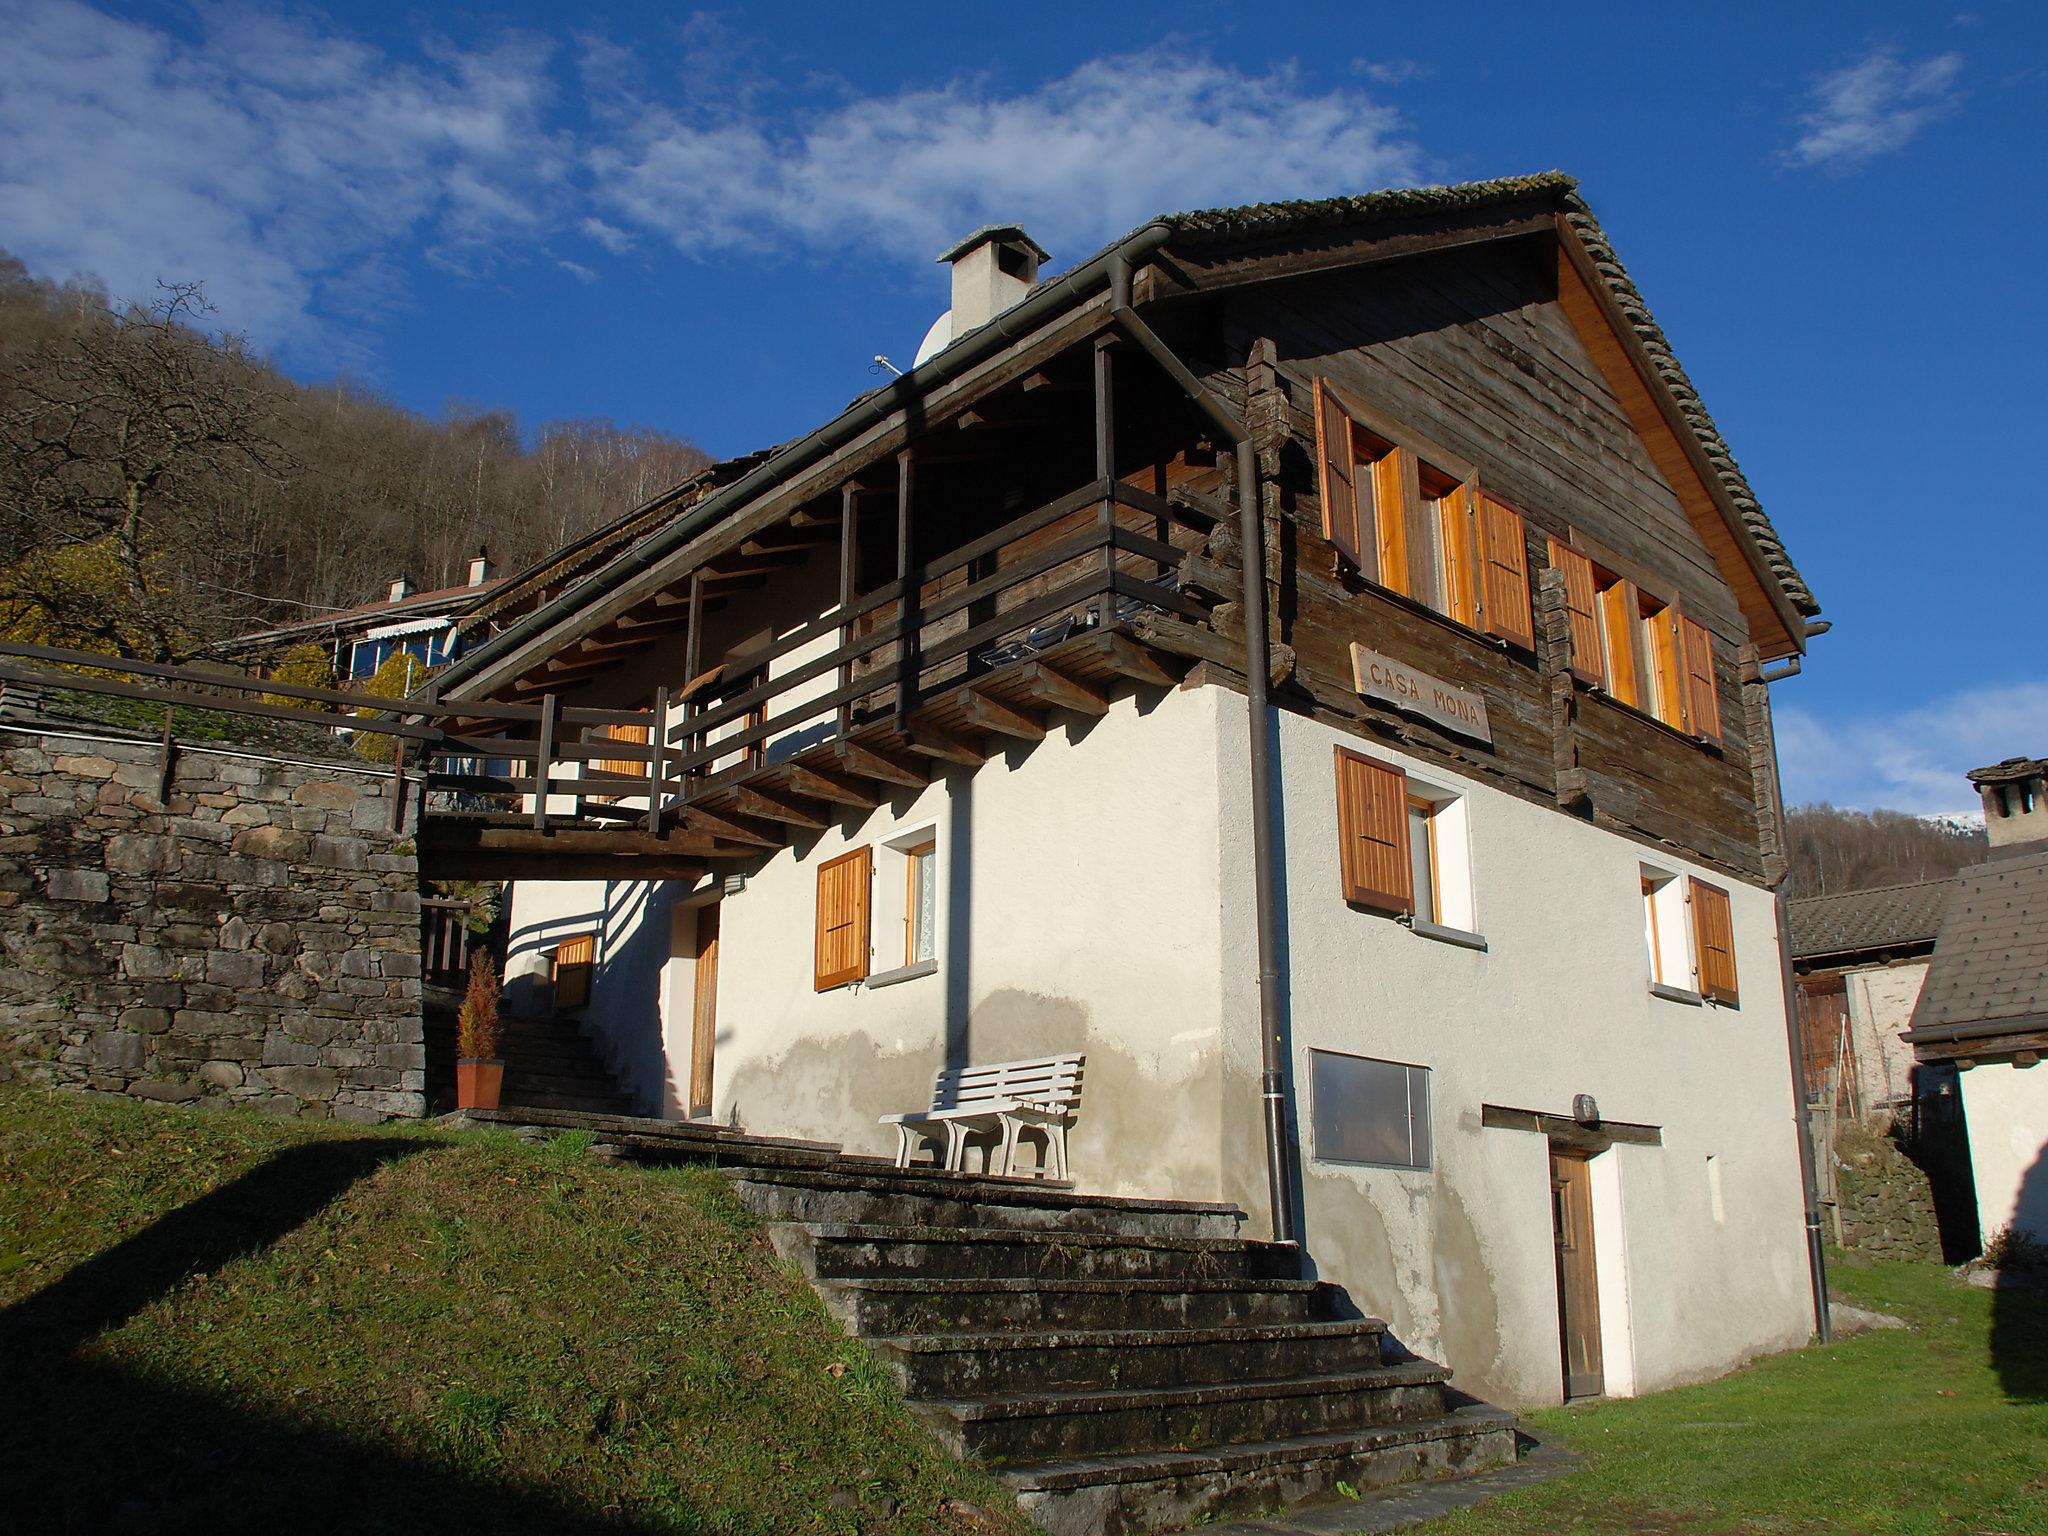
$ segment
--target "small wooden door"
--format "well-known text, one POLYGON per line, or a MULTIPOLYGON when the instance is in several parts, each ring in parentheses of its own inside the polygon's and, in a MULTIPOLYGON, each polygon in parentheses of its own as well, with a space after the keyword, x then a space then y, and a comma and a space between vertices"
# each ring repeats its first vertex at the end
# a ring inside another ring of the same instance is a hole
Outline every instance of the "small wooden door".
POLYGON ((698 908, 689 1106, 691 1116, 708 1116, 711 1112, 713 1089, 713 1058, 716 1029, 720 905, 714 903, 698 908))
POLYGON ((1553 1149, 1550 1162, 1563 1372, 1567 1399, 1603 1395, 1604 1386, 1589 1163, 1586 1157, 1553 1149))

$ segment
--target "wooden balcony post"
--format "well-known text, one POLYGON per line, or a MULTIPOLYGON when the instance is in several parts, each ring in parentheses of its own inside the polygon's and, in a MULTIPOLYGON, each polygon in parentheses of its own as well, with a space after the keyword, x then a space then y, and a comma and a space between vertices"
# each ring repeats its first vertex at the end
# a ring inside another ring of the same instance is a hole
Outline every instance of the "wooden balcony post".
MULTIPOLYGON (((701 673, 702 619, 704 574, 701 568, 692 574, 689 589, 685 652, 685 688, 695 683, 701 673)), ((701 702, 687 694, 682 701, 684 724, 682 748, 685 753, 693 753, 699 745, 696 732, 689 723, 693 711, 701 716, 703 710, 701 702)), ((679 803, 687 803, 692 793, 687 769, 680 777, 678 788, 679 803)))
POLYGON ((654 701, 652 726, 649 739, 653 750, 649 766, 649 803, 647 817, 648 831, 657 836, 662 835, 665 792, 665 764, 667 752, 668 689, 664 686, 657 689, 654 701))
POLYGON ((548 797, 559 707, 558 695, 548 691, 542 699, 535 773, 535 794, 534 824, 536 831, 546 832, 548 819, 548 797))
POLYGON ((918 586, 913 580, 913 507, 914 457, 907 447, 898 454, 897 575, 899 586, 899 672, 896 709, 897 722, 900 728, 916 705, 918 634, 918 586))
MULTIPOLYGON (((839 606, 843 620, 840 631, 840 644, 842 648, 852 639, 850 625, 843 617, 850 608, 855 594, 857 563, 857 488, 850 480, 842 489, 840 528, 839 606)), ((848 697, 840 703, 837 713, 837 734, 842 740, 850 734, 852 719, 852 700, 848 697)), ((851 680, 851 665, 849 661, 838 666, 836 678, 837 687, 844 692, 851 680)))

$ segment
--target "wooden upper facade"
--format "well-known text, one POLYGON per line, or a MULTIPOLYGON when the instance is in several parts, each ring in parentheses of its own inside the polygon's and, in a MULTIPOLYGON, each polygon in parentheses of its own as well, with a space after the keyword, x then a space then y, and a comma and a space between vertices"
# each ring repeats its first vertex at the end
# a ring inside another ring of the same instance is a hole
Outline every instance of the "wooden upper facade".
POLYGON ((1194 680, 1243 686, 1242 572, 1233 441, 1193 394, 1241 420, 1258 464, 1276 704, 1323 720, 1754 880, 1771 874, 1774 781, 1760 663, 1801 653, 1814 603, 1637 296, 1565 177, 1182 216, 1149 226, 795 444, 714 470, 505 590, 486 639, 443 680, 442 699, 478 701, 478 719, 529 719, 539 762, 583 761, 583 820, 633 829, 635 850, 712 861, 756 856, 802 827, 926 778, 936 763, 980 761, 989 738, 1036 740, 1052 707, 1100 714, 1117 688, 1194 680), (1353 673, 1354 644, 1482 697, 1491 743, 1362 696, 1353 673), (616 713, 603 743, 565 741, 560 708, 616 713), (1171 363, 1133 342, 1132 316, 1166 343, 1171 363))

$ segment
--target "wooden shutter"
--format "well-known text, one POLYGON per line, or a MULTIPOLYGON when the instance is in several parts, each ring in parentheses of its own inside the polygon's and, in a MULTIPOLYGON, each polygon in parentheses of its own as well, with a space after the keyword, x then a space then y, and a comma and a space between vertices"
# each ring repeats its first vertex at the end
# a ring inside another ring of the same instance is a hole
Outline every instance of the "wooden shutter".
POLYGON ((1672 603, 1645 615, 1642 621, 1646 637, 1645 651, 1652 674, 1651 706, 1653 714, 1664 723, 1680 731, 1687 728, 1687 683, 1682 653, 1679 609, 1672 603))
POLYGON ((815 949, 815 989, 821 991, 863 978, 869 973, 871 849, 865 846, 820 865, 818 873, 815 949))
POLYGON ((1346 901, 1392 912, 1413 912, 1413 883, 1407 843, 1406 774, 1340 747, 1336 749, 1337 804, 1343 893, 1346 901))
POLYGON ((1443 555, 1443 580, 1447 615, 1474 629, 1481 627, 1480 584, 1485 577, 1474 552, 1483 546, 1483 536, 1477 531, 1478 507, 1483 499, 1472 485, 1460 485, 1438 501, 1443 555))
POLYGON ((1525 524, 1520 514, 1489 496, 1475 493, 1478 504, 1478 521, 1483 559, 1482 597, 1487 633, 1533 650, 1534 644, 1525 524))
POLYGON ((1705 627, 1691 619, 1681 617, 1679 625, 1682 638, 1685 681, 1689 705, 1690 729, 1696 735, 1717 745, 1723 740, 1718 690, 1710 637, 1705 627))
POLYGON ((1574 677, 1590 685, 1599 685, 1605 680, 1605 656, 1594 571, 1590 559, 1553 538, 1548 541, 1549 562, 1563 573, 1570 621, 1570 669, 1574 677))
POLYGON ((1413 587, 1408 562, 1408 524, 1419 498, 1419 486, 1413 456, 1404 449, 1389 448, 1370 463, 1372 484, 1370 525, 1363 517, 1359 533, 1373 544, 1376 567, 1365 570, 1367 575, 1392 591, 1409 594, 1413 587))
MULTIPOLYGON (((594 739, 619 741, 647 746, 651 741, 651 727, 634 725, 612 725, 595 728, 592 734, 594 739)), ((649 772, 649 764, 635 759, 590 759, 590 772, 621 775, 647 779, 649 772)), ((611 803, 620 797, 605 793, 586 797, 597 803, 611 803)))
POLYGON ((1636 638, 1640 623, 1640 601, 1637 588, 1627 581, 1616 581, 1598 593, 1607 658, 1603 685, 1615 699, 1632 707, 1642 708, 1642 688, 1637 659, 1638 647, 1636 638))
POLYGON ((1689 898, 1700 993, 1707 998, 1732 1005, 1739 1003, 1729 892, 1699 879, 1689 880, 1689 898))
POLYGON ((1357 468, 1350 417, 1320 378, 1315 379, 1315 399, 1323 531, 1341 558, 1356 568, 1362 567, 1357 468))
POLYGON ((553 958, 553 1006, 559 1011, 583 1007, 588 1004, 594 960, 595 935, 585 934, 565 938, 556 947, 553 958))

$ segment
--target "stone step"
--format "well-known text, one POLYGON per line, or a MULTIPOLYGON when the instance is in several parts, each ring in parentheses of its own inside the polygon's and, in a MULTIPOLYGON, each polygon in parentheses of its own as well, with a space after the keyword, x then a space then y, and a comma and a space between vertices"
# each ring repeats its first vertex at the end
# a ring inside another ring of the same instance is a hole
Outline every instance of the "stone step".
POLYGON ((1336 1288, 1319 1282, 1292 1279, 1243 1281, 1142 1280, 936 1279, 898 1277, 820 1282, 828 1306, 849 1330, 864 1337, 975 1331, 1071 1328, 1205 1328, 1337 1320, 1336 1288))
POLYGON ((629 1101, 615 1090, 608 1093, 599 1088, 588 1091, 529 1088, 507 1083, 501 1094, 501 1104, 525 1110, 561 1111, 607 1114, 623 1113, 632 1107, 629 1101))
POLYGON ((509 1064, 502 1081, 505 1101, 519 1103, 529 1102, 517 1095, 526 1092, 597 1097, 616 1102, 619 1107, 610 1112, 622 1114, 630 1113, 631 1104, 614 1079, 607 1074, 592 1072, 578 1074, 533 1071, 509 1064))
POLYGON ((1376 1319, 1194 1328, 1169 1327, 885 1336, 868 1339, 870 1345, 913 1397, 951 1399, 1058 1390, 1098 1392, 1201 1386, 1377 1370, 1384 1365, 1380 1346, 1387 1325, 1376 1319))
POLYGON ((954 1453, 998 1466, 1090 1457, 1229 1446, 1432 1419, 1444 1415, 1444 1367, 1417 1360, 1363 1370, 1187 1387, 1025 1392, 961 1399, 912 1399, 912 1405, 954 1453))
POLYGON ((775 1225, 772 1236, 779 1251, 813 1277, 824 1280, 895 1276, 960 1278, 1264 1280, 1299 1277, 1299 1254, 1294 1245, 1210 1237, 1135 1238, 1111 1234, 967 1227, 961 1228, 790 1222, 775 1225))
POLYGON ((1517 1451, 1514 1415, 1484 1407, 1467 1407, 1436 1416, 1358 1430, 1343 1430, 1222 1447, 1071 1459, 1011 1467, 997 1475, 1017 1492, 1023 1512, 1051 1536, 1100 1536, 1104 1533, 1170 1530, 1223 1518, 1263 1514, 1279 1506, 1337 1497, 1339 1481, 1358 1491, 1408 1481, 1467 1475, 1514 1462, 1517 1451))
POLYGON ((843 1165, 830 1172, 737 1176, 736 1183, 743 1205, 772 1221, 928 1227, 988 1226, 1017 1230, 1108 1233, 1133 1236, 1237 1237, 1245 1212, 1232 1205, 1077 1194, 1064 1185, 948 1173, 927 1168, 855 1170, 843 1165))

